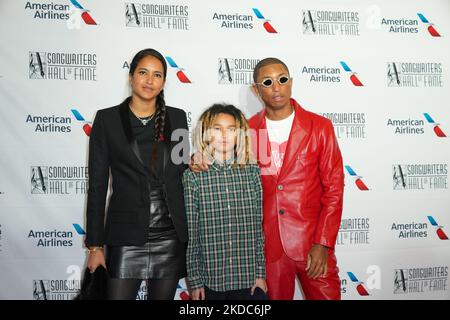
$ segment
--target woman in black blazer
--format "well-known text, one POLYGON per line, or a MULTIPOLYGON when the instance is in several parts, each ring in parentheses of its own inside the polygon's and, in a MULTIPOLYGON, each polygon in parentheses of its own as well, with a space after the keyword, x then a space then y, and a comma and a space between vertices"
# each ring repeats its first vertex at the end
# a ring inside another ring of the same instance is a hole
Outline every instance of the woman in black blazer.
POLYGON ((93 272, 100 264, 107 268, 110 276, 107 287, 108 299, 135 299, 142 280, 148 280, 148 299, 173 299, 177 286, 178 280, 186 275, 185 254, 187 239, 187 231, 181 178, 189 159, 189 144, 186 114, 183 110, 166 106, 163 92, 167 71, 167 67, 164 57, 155 49, 144 49, 136 54, 130 65, 129 80, 133 94, 120 105, 98 111, 92 127, 89 146, 89 188, 87 205, 86 246, 89 252, 87 267, 93 272), (106 198, 111 175, 112 193, 107 211, 105 210, 106 198))

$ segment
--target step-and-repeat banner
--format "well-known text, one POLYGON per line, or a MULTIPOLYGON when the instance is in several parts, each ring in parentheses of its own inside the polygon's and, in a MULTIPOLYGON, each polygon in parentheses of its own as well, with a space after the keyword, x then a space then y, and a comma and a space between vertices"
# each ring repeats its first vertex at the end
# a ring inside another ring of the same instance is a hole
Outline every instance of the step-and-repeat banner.
MULTIPOLYGON (((287 63, 293 78, 293 95, 303 107, 331 119, 344 157, 345 183, 344 211, 336 246, 343 299, 449 299, 450 233, 450 195, 448 175, 450 156, 449 70, 450 66, 450 2, 446 0, 421 1, 417 0, 272 1, 116 0, 1 0, 0 6, 0 299, 71 299, 79 288, 86 255, 83 245, 88 174, 87 149, 91 124, 97 110, 119 104, 130 92, 128 81, 129 64, 135 52, 148 47, 156 48, 167 58, 169 68, 165 94, 167 104, 186 110, 190 128, 194 126, 202 110, 216 102, 228 102, 240 107, 249 117, 263 107, 250 90, 253 68, 260 59, 274 55, 287 63)), ((175 299, 187 299, 186 282, 182 278, 175 299)), ((137 298, 144 299, 147 291, 143 283, 137 298)), ((303 297, 297 286, 296 300, 303 297)))

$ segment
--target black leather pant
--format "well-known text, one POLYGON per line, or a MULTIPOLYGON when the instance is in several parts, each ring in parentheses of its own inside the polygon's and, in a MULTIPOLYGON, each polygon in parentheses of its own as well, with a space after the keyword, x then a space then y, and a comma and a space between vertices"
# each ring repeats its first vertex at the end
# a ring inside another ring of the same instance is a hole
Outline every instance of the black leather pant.
MULTIPOLYGON (((141 279, 117 279, 109 278, 107 285, 107 300, 135 300, 142 281, 141 279)), ((178 279, 148 279, 147 282, 147 300, 173 300, 177 287, 178 279)))

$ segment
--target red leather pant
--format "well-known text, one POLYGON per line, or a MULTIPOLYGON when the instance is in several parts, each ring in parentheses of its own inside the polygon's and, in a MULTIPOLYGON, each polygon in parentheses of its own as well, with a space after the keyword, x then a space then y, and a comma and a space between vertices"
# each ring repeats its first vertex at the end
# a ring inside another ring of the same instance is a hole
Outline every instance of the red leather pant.
POLYGON ((279 260, 266 264, 266 278, 268 289, 268 295, 271 300, 292 300, 294 296, 295 284, 295 275, 299 279, 305 300, 341 300, 340 283, 338 272, 339 270, 337 266, 336 258, 333 251, 329 250, 328 261, 328 268, 326 276, 315 279, 308 278, 305 271, 306 265, 306 261, 295 261, 284 254, 279 260))

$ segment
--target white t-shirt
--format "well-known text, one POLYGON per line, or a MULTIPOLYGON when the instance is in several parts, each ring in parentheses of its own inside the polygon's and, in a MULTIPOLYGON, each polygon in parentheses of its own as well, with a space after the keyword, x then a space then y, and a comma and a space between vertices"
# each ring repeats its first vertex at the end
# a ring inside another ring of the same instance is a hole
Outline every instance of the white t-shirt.
POLYGON ((276 170, 278 174, 282 166, 292 125, 295 115, 294 111, 290 116, 282 120, 276 120, 278 121, 271 120, 266 117, 266 127, 267 127, 271 150, 272 163, 271 167, 276 170))

